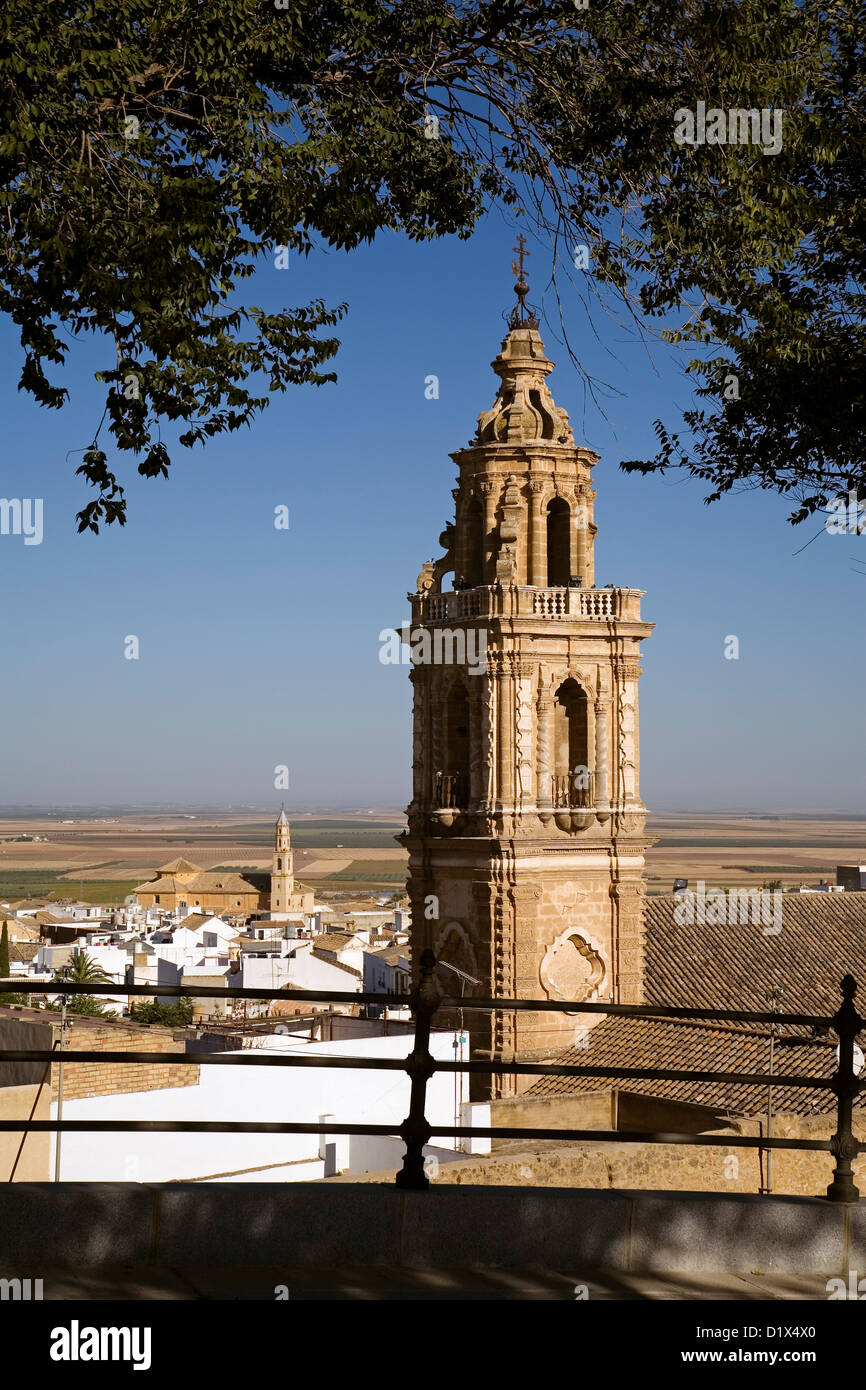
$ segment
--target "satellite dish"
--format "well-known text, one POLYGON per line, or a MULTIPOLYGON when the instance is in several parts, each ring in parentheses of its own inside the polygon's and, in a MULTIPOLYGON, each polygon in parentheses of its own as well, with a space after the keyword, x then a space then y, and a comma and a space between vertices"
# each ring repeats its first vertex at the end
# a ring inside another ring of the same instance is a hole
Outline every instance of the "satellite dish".
MULTIPOLYGON (((866 1064, 866 1058, 862 1049, 855 1043, 853 1047, 853 1067, 855 1075, 859 1076, 866 1064)), ((836 1052, 837 1063, 839 1063, 841 1054, 841 1048, 837 1045, 836 1052)))

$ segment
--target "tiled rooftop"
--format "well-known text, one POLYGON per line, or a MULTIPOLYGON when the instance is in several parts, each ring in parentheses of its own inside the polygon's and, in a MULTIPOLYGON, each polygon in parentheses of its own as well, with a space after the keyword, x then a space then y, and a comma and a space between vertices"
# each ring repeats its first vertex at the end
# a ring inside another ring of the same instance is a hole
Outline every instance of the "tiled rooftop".
POLYGON ((783 985, 782 1011, 833 1013, 840 1004, 839 983, 843 975, 851 972, 860 984, 860 1008, 866 1013, 866 893, 834 894, 782 894, 781 931, 765 935, 766 929, 756 925, 678 924, 673 915, 678 898, 668 895, 645 900, 646 998, 650 1003, 766 1011, 766 993, 771 986, 783 985))
MULTIPOLYGON (((675 921, 676 897, 648 898, 645 916, 645 1000, 649 1004, 767 1011, 767 991, 776 984, 784 988, 779 1011, 832 1015, 840 1004, 839 981, 848 972, 860 982, 860 1008, 866 1013, 866 893, 838 895, 782 895, 782 931, 767 935, 760 925, 688 924, 675 921)), ((587 1047, 574 1047, 557 1059, 568 1065, 767 1072, 769 1061, 769 1026, 622 1018, 605 1018, 589 1030, 587 1047)), ((767 1087, 727 1083, 544 1077, 526 1092, 534 1097, 595 1091, 615 1085, 630 1092, 749 1114, 759 1113, 766 1107, 767 1087)), ((776 1041, 774 1068, 776 1074, 830 1076, 835 1069, 835 1035, 812 1039, 807 1030, 783 1026, 776 1041)), ((836 1102, 832 1092, 799 1088, 774 1088, 775 1111, 804 1114, 830 1111, 836 1102)))

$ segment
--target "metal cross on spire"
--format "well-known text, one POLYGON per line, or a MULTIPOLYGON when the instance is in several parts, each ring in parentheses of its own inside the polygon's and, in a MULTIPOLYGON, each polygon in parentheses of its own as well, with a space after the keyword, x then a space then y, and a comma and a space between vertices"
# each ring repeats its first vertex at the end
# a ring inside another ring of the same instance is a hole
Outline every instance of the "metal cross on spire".
POLYGON ((511 312, 509 319, 509 326, 513 329, 524 325, 537 328, 537 320, 534 314, 527 308, 526 299, 529 292, 529 285, 526 277, 525 258, 531 254, 527 249, 524 236, 521 232, 517 238, 517 243, 513 250, 519 258, 512 262, 512 271, 517 278, 514 287, 518 299, 518 303, 511 312))
POLYGON ((519 258, 518 262, 512 262, 512 270, 514 274, 518 276, 522 283, 524 279, 524 258, 531 254, 526 248, 526 244, 524 236, 520 233, 517 239, 517 244, 512 250, 517 253, 519 258))

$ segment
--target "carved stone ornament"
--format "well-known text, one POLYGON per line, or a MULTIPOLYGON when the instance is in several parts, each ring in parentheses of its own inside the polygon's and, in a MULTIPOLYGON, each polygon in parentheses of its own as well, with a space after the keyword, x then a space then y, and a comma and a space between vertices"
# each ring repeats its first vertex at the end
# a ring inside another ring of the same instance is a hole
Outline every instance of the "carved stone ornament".
POLYGON ((596 998, 606 975, 606 968, 601 952, 575 928, 569 926, 548 946, 540 966, 540 981, 549 998, 566 1001, 591 1002, 596 998))
MULTIPOLYGON (((433 948, 437 961, 445 961, 477 980, 480 976, 473 944, 463 925, 459 922, 451 920, 443 926, 436 937, 433 948)), ((440 972, 448 992, 459 993, 459 978, 447 971, 440 972)), ((466 993, 472 993, 472 986, 466 981, 466 993)))
POLYGON ((429 593, 432 589, 434 585, 434 564, 432 561, 423 563, 417 582, 417 589, 418 593, 423 594, 429 593))

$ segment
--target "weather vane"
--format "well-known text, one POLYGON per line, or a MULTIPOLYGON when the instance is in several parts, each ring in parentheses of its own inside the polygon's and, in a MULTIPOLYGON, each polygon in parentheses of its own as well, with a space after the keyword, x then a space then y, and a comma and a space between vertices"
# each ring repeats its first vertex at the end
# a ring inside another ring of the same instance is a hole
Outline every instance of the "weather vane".
POLYGON ((524 261, 531 253, 527 250, 524 236, 521 232, 517 238, 517 244, 513 249, 519 258, 512 262, 512 271, 517 278, 514 287, 518 299, 518 303, 511 312, 509 319, 509 325, 512 329, 522 326, 537 327, 537 320, 534 314, 530 312, 526 304, 526 298, 529 292, 529 285, 527 280, 524 261))

